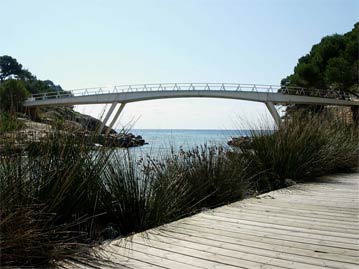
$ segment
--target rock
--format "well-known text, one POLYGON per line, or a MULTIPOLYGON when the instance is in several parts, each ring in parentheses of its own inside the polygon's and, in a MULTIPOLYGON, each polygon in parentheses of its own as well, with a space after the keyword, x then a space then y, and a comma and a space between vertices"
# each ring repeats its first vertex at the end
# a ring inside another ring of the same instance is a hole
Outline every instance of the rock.
POLYGON ((286 179, 285 178, 284 183, 286 186, 291 186, 297 184, 296 181, 295 181, 291 179, 286 179))
POLYGON ((101 144, 95 143, 94 142, 94 146, 97 147, 103 147, 101 144))
POLYGON ((247 136, 243 136, 241 137, 233 137, 232 140, 228 141, 227 144, 234 147, 239 147, 243 149, 250 149, 252 146, 252 138, 251 138, 247 136))
POLYGON ((114 239, 120 235, 119 231, 116 229, 116 225, 112 224, 114 223, 109 223, 105 229, 101 231, 100 235, 106 240, 109 239, 114 239))
MULTIPOLYGON (((72 107, 53 107, 49 108, 43 108, 39 111, 38 116, 38 120, 52 125, 56 124, 58 122, 66 122, 66 124, 76 128, 82 128, 84 132, 86 130, 92 132, 96 131, 99 126, 101 125, 101 121, 93 117, 88 115, 82 114, 73 110, 72 107)), ((105 133, 108 129, 106 125, 101 133, 105 133)), ((111 129, 109 134, 116 134, 115 130, 111 129)))
POLYGON ((140 134, 136 136, 132 133, 121 133, 117 134, 116 130, 111 129, 108 136, 104 135, 109 128, 110 127, 105 126, 102 132, 102 134, 94 138, 94 133, 102 123, 100 120, 84 114, 74 111, 72 107, 51 107, 47 108, 39 108, 36 113, 35 121, 25 117, 27 115, 18 115, 18 119, 24 123, 23 129, 1 135, 3 138, 16 139, 22 142, 38 142, 57 131, 60 130, 60 132, 70 134, 76 137, 85 138, 86 142, 95 146, 102 145, 102 146, 121 147, 127 148, 141 146, 147 144, 140 134))
POLYGON ((122 133, 120 134, 112 134, 108 136, 101 135, 96 138, 95 142, 105 146, 114 147, 120 147, 125 148, 141 146, 147 144, 144 139, 140 136, 136 136, 131 133, 127 134, 122 133))

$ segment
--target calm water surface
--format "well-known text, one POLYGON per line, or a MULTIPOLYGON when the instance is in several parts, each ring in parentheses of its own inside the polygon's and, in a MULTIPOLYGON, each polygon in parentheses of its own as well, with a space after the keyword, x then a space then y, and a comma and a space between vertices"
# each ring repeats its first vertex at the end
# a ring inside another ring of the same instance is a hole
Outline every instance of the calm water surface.
POLYGON ((249 135, 249 130, 206 130, 200 129, 196 130, 188 129, 132 129, 131 132, 135 135, 141 135, 149 145, 129 149, 137 154, 141 153, 150 154, 156 154, 169 152, 172 150, 177 151, 181 148, 186 150, 206 144, 213 146, 213 145, 226 147, 229 140, 234 137, 249 135))

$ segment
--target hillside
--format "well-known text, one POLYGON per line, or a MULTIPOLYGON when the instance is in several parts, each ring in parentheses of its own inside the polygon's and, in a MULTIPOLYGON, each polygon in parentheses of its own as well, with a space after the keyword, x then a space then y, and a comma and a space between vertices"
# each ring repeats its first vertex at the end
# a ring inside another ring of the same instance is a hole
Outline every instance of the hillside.
POLYGON ((11 139, 17 143, 29 141, 38 141, 55 131, 59 131, 78 136, 92 138, 91 142, 106 145, 122 147, 127 147, 143 145, 145 143, 142 137, 123 132, 119 133, 112 129, 109 136, 105 138, 104 134, 108 129, 107 125, 102 131, 102 135, 96 136, 96 131, 101 124, 101 121, 93 117, 77 112, 71 107, 55 107, 28 109, 22 106, 23 101, 32 94, 48 92, 64 92, 61 86, 56 84, 50 80, 39 80, 29 71, 22 66, 15 58, 6 55, 0 57, 0 139, 7 140, 11 139))

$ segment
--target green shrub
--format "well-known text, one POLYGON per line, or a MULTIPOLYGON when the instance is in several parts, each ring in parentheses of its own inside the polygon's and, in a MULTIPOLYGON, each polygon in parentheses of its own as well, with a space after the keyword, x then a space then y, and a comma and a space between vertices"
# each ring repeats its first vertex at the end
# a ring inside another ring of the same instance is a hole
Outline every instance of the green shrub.
POLYGON ((212 207, 242 198, 247 189, 247 184, 245 180, 247 163, 243 160, 243 165, 231 166, 223 149, 204 147, 154 160, 149 157, 141 162, 113 151, 101 148, 93 149, 81 139, 66 135, 56 134, 43 142, 30 144, 25 156, 24 152, 0 158, 0 211, 2 215, 0 236, 1 264, 18 266, 48 264, 55 260, 80 253, 82 255, 87 253, 82 244, 145 230, 196 212, 205 207, 212 207), (108 235, 108 229, 112 229, 112 234, 108 235))
POLYGON ((16 116, 9 115, 8 113, 1 113, 0 111, 0 135, 1 135, 8 132, 15 131, 21 129, 24 125, 24 123, 16 118, 16 116))
POLYGON ((107 192, 103 201, 104 210, 108 213, 104 218, 108 218, 107 222, 115 223, 120 233, 125 235, 133 232, 137 232, 160 225, 197 212, 203 208, 210 208, 243 198, 248 191, 249 186, 246 160, 237 161, 235 164, 230 161, 223 149, 205 146, 188 151, 163 157, 158 160, 154 159, 149 156, 144 160, 139 160, 139 164, 128 155, 125 159, 122 155, 114 154, 104 170, 103 181, 107 192))
POLYGON ((313 116, 307 115, 296 115, 290 120, 282 124, 278 130, 269 135, 262 132, 252 132, 252 145, 251 149, 241 148, 241 150, 249 160, 251 160, 253 171, 266 171, 258 179, 258 189, 270 189, 285 186, 285 179, 291 179, 297 181, 312 180, 316 177, 334 172, 347 171, 357 166, 358 162, 358 129, 343 122, 326 116, 320 115, 313 116))
POLYGON ((236 200, 243 198, 246 191, 250 188, 248 178, 252 177, 248 172, 248 161, 240 156, 235 159, 229 158, 227 152, 221 147, 209 147, 205 145, 188 151, 182 151, 178 154, 174 154, 166 158, 157 165, 155 177, 159 178, 166 177, 170 177, 176 175, 183 178, 184 183, 191 190, 190 199, 187 203, 191 204, 194 209, 206 208, 210 208, 236 200))
POLYGON ((0 84, 0 112, 9 112, 13 113, 22 110, 22 104, 26 99, 29 95, 29 93, 25 87, 22 81, 10 79, 5 81, 0 84))
POLYGON ((101 151, 96 156, 92 154, 90 146, 71 136, 63 136, 58 134, 41 143, 34 143, 30 144, 27 152, 23 151, 13 155, 0 156, 0 206, 1 218, 0 241, 0 265, 32 266, 49 265, 52 261, 84 251, 82 243, 89 243, 93 232, 96 228, 93 218, 95 214, 96 200, 101 189, 99 180, 102 166, 107 155, 101 151))

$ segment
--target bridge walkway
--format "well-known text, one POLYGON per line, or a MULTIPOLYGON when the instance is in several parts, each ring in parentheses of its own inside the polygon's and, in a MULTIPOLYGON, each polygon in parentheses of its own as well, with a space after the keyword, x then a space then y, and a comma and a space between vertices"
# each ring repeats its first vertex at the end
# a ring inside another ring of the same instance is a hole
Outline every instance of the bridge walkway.
POLYGON ((101 255, 112 262, 109 264, 92 261, 88 263, 84 262, 68 261, 61 266, 68 268, 135 268, 169 268, 173 269, 192 268, 325 268, 359 268, 359 173, 326 177, 314 183, 299 184, 279 190, 203 212, 131 237, 112 241, 97 250, 97 254, 101 255))
POLYGON ((62 106, 90 104, 111 104, 110 108, 97 131, 100 135, 119 102, 121 104, 117 110, 105 134, 107 136, 119 117, 125 105, 128 103, 151 100, 174 98, 220 98, 251 101, 264 103, 267 107, 277 126, 281 125, 281 117, 276 109, 275 105, 288 105, 292 104, 323 105, 350 106, 358 106, 359 102, 350 94, 341 91, 330 89, 307 89, 299 87, 285 87, 273 85, 228 83, 163 83, 159 84, 145 84, 114 86, 113 88, 104 87, 69 91, 41 93, 32 95, 23 104, 27 108, 43 106, 62 106))

